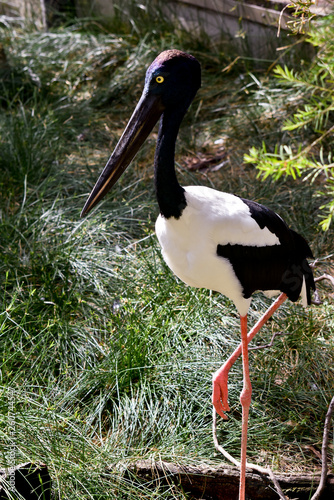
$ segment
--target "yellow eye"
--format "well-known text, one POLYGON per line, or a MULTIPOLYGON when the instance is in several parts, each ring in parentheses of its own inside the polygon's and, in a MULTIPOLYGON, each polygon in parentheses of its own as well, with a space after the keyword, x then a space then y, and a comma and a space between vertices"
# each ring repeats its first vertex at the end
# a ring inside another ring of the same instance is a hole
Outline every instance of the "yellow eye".
POLYGON ((160 84, 161 83, 163 83, 164 79, 165 78, 161 76, 157 76, 156 78, 156 82, 160 84))

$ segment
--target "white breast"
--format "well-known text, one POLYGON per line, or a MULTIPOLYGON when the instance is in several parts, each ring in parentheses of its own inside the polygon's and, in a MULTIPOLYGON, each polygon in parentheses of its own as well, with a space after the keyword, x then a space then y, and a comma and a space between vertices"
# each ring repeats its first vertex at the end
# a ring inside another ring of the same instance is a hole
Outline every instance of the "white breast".
POLYGON ((191 186, 185 188, 185 193, 187 205, 179 219, 172 218, 166 219, 159 214, 155 227, 157 236, 162 249, 163 257, 169 267, 182 281, 191 286, 218 291, 233 300, 240 314, 245 315, 252 299, 245 299, 242 294, 242 287, 233 270, 232 266, 228 260, 217 255, 217 245, 234 244, 253 246, 259 246, 280 244, 278 238, 266 228, 261 229, 251 216, 248 206, 238 197, 227 193, 223 193, 203 186, 191 186))

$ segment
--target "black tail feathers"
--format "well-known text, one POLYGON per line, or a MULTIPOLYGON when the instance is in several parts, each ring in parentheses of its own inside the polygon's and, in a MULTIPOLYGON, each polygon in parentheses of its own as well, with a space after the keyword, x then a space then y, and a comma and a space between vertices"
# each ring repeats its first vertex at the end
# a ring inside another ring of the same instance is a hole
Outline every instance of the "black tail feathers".
POLYGON ((306 296, 308 306, 311 304, 311 290, 315 290, 315 284, 312 270, 306 258, 313 258, 312 252, 308 244, 304 238, 291 229, 294 245, 293 258, 288 268, 282 277, 281 290, 282 291, 287 294, 288 298, 293 302, 297 301, 301 293, 303 284, 305 279, 306 296))

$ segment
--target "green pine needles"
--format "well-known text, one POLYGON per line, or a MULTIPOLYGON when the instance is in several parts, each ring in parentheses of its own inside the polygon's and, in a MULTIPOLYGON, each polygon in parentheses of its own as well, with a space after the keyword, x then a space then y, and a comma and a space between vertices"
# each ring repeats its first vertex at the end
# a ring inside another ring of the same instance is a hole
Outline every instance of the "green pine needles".
POLYGON ((283 176, 290 176, 295 179, 299 177, 314 184, 315 196, 319 196, 323 202, 320 208, 320 225, 326 232, 333 221, 334 215, 334 169, 332 139, 334 128, 334 36, 333 14, 313 24, 306 38, 311 48, 315 49, 316 53, 310 64, 295 70, 290 69, 286 66, 277 66, 274 71, 275 76, 279 79, 280 85, 285 87, 287 100, 285 105, 287 112, 280 131, 285 132, 286 144, 275 145, 274 152, 269 152, 265 143, 259 148, 251 148, 250 153, 245 155, 245 161, 249 163, 255 163, 259 171, 259 175, 264 179, 270 176, 276 180, 283 176))

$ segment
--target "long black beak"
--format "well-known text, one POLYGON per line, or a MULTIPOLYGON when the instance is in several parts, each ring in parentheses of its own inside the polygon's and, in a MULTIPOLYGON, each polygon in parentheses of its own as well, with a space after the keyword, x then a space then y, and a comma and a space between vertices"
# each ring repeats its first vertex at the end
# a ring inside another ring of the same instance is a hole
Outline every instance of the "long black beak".
POLYGON ((147 95, 144 91, 120 139, 89 196, 81 213, 81 217, 87 214, 106 194, 118 180, 130 163, 152 130, 164 110, 161 100, 158 96, 147 95))

